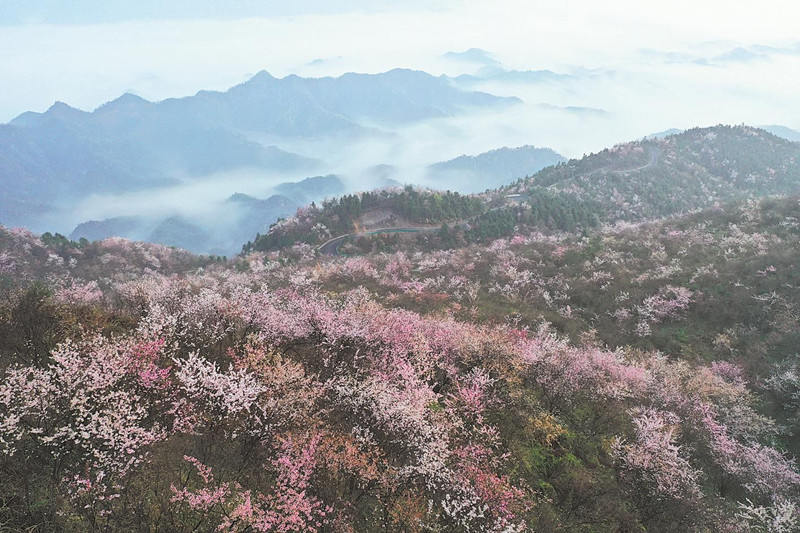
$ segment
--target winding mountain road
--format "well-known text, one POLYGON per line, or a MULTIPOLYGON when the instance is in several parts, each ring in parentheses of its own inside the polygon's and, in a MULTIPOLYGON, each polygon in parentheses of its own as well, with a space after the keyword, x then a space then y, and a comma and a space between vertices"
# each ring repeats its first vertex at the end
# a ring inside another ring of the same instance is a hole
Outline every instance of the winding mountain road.
MULTIPOLYGON (((661 150, 658 148, 652 148, 650 151, 650 158, 647 164, 635 168, 615 170, 599 169, 595 172, 603 174, 628 174, 645 170, 658 164, 659 159, 661 155, 661 150)), ((575 180, 577 178, 573 177, 563 181, 554 183, 546 187, 546 189, 550 190, 555 188, 564 186, 565 184, 575 180)))
POLYGON ((339 255, 338 249, 341 244, 350 237, 367 236, 388 233, 416 233, 438 231, 441 227, 421 226, 419 227, 409 227, 381 228, 358 233, 351 233, 335 237, 320 245, 317 249, 322 255, 333 256, 339 255))
POLYGON ((615 170, 610 170, 604 171, 610 173, 629 173, 641 171, 653 166, 657 164, 661 153, 660 149, 655 148, 650 150, 650 159, 648 163, 642 166, 635 168, 631 169, 615 170))

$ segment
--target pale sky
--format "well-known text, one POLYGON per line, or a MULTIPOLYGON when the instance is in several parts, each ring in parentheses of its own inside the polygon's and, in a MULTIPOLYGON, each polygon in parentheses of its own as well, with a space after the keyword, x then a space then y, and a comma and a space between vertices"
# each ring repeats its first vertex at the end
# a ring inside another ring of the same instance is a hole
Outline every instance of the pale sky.
MULTIPOLYGON (((800 129, 800 37, 795 26, 800 18, 800 4, 793 0, 768 0, 757 3, 687 0, 664 2, 574 0, 536 1, 528 0, 393 2, 376 0, 202 1, 0 0, 0 122, 6 122, 26 110, 45 111, 56 99, 89 111, 127 91, 151 100, 193 94, 202 89, 224 90, 264 68, 278 77, 293 73, 309 76, 336 75, 349 71, 378 72, 397 67, 417 68, 436 74, 460 74, 479 66, 442 59, 442 53, 476 47, 488 50, 509 69, 550 69, 568 74, 596 68, 605 75, 596 85, 583 84, 558 91, 518 88, 517 95, 532 104, 592 107, 609 111, 619 136, 642 135, 667 128, 722 123, 782 124, 800 129)), ((587 141, 589 149, 608 140, 587 141)), ((500 87, 494 92, 515 93, 509 87, 500 87)), ((581 151, 563 142, 562 150, 581 151)))

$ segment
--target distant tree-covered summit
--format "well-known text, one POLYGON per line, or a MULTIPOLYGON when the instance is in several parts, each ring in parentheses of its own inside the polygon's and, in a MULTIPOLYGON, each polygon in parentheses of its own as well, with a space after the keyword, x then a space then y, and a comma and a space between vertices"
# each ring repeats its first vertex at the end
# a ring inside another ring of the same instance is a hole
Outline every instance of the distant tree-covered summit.
POLYGON ((601 203, 609 220, 641 220, 683 212, 730 200, 796 193, 800 188, 800 146, 764 130, 746 126, 717 126, 709 128, 696 128, 677 134, 622 144, 582 158, 547 168, 504 189, 508 193, 521 193, 539 188, 567 192, 580 198, 594 200, 601 203))
POLYGON ((478 192, 503 186, 520 177, 530 175, 546 167, 566 161, 564 157, 551 149, 527 145, 515 148, 504 147, 479 154, 475 156, 463 155, 450 160, 432 165, 428 168, 428 176, 433 182, 436 188, 456 188, 465 192, 478 192), (465 190, 465 184, 469 190, 465 190))

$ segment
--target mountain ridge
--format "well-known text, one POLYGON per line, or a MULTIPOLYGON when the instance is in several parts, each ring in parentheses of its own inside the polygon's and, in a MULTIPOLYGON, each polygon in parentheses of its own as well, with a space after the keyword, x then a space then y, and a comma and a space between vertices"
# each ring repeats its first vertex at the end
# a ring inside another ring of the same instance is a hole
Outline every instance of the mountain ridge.
POLYGON ((719 126, 705 128, 694 128, 662 138, 652 138, 621 144, 609 149, 548 168, 501 190, 507 194, 526 193, 542 188, 572 194, 580 198, 599 201, 604 207, 610 219, 641 220, 709 206, 716 202, 737 198, 752 198, 769 195, 794 193, 800 186, 800 146, 761 129, 747 126, 719 126))
MULTIPOLYGON (((327 237, 334 237, 356 231, 359 226, 358 218, 364 210, 394 206, 393 216, 426 224, 459 224, 457 228, 448 228, 444 239, 438 242, 436 236, 424 236, 429 246, 446 246, 455 242, 486 241, 509 235, 523 227, 536 231, 581 231, 600 223, 635 222, 658 219, 733 201, 743 201, 775 195, 800 193, 800 145, 751 126, 721 126, 697 128, 663 138, 632 141, 584 157, 555 164, 510 184, 471 197, 481 199, 480 206, 445 208, 444 194, 435 190, 413 189, 375 191, 342 197, 314 209, 304 209, 295 217, 272 228, 269 233, 245 245, 245 249, 274 250, 298 242, 319 245, 331 220, 338 228, 327 237)), ((466 156, 462 161, 474 161, 466 156)))
MULTIPOLYGON (((37 225, 41 212, 25 214, 28 207, 40 198, 55 198, 64 206, 88 193, 111 193, 174 184, 177 179, 189 179, 215 173, 251 169, 284 174, 310 173, 320 169, 321 161, 285 150, 272 143, 253 140, 264 136, 281 139, 333 136, 342 137, 379 134, 375 124, 402 125, 422 120, 452 116, 474 107, 487 108, 517 104, 518 99, 460 90, 445 80, 420 71, 398 69, 378 74, 346 74, 336 78, 301 78, 293 75, 279 79, 263 72, 225 91, 198 91, 196 95, 151 102, 128 92, 88 113, 58 101, 43 113, 25 112, 0 128, 0 184, 7 192, 0 201, 0 220, 9 225, 37 225)), ((49 209, 44 201, 40 211, 49 209)))

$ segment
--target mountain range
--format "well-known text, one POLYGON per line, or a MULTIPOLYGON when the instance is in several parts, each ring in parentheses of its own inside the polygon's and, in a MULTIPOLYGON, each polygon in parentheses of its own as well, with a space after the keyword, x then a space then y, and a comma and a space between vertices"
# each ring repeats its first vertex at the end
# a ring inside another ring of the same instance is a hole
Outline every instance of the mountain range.
POLYGON ((519 103, 518 99, 456 89, 448 80, 417 71, 398 69, 380 74, 346 74, 337 78, 301 78, 293 75, 278 79, 263 71, 225 92, 201 91, 193 96, 152 102, 128 93, 88 113, 58 102, 44 113, 27 112, 0 127, 0 186, 6 191, 0 200, 0 220, 3 224, 37 226, 43 216, 60 208, 69 210, 73 202, 92 194, 112 194, 168 186, 217 173, 248 169, 289 176, 301 176, 324 166, 319 159, 293 153, 274 145, 288 139, 337 138, 384 135, 378 128, 391 128, 419 121, 456 115, 470 108, 495 108, 519 103))

